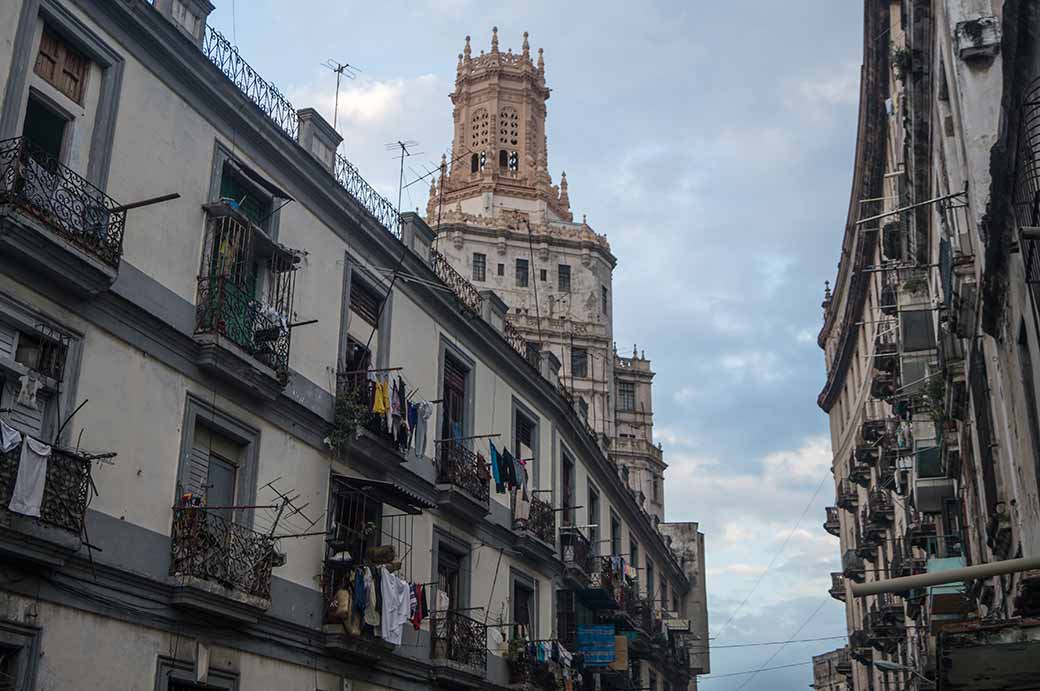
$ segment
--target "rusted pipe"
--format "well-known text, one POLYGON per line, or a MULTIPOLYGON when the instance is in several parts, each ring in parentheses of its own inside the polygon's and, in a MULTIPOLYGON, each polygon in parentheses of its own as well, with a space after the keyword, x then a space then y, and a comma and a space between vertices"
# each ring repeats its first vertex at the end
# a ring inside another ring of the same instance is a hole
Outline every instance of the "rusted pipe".
POLYGON ((897 593, 927 586, 948 584, 1030 570, 1040 568, 1040 557, 1027 557, 1000 561, 904 577, 861 583, 852 583, 851 591, 854 598, 885 593, 897 593))

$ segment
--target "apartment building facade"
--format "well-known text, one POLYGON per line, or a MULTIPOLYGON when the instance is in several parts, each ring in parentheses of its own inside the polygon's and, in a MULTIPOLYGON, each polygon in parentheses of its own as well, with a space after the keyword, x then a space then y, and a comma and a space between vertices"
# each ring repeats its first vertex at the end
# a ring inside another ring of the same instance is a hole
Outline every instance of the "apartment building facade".
POLYGON ((702 536, 693 524, 675 524, 689 547, 673 549, 645 512, 562 386, 558 359, 532 350, 509 330, 505 304, 493 291, 477 289, 437 254, 434 231, 415 214, 399 215, 336 150, 341 137, 314 109, 297 109, 207 23, 208 0, 20 0, 0 6, 0 418, 4 423, 0 475, 0 679, 17 688, 232 689, 627 688, 688 689, 708 670, 702 536))
POLYGON ((1034 235, 1036 201, 1033 91, 1038 74, 1035 8, 1024 2, 866 2, 859 124, 851 196, 835 290, 827 291, 819 343, 826 356, 827 382, 817 401, 830 417, 836 501, 827 511, 825 530, 840 538, 842 572, 832 574, 831 596, 846 602, 850 663, 846 676, 854 689, 907 688, 1029 688, 1037 676, 1036 573, 1023 571, 853 597, 850 582, 873 582, 1037 555, 1038 512, 1036 362, 1038 342, 1034 235))

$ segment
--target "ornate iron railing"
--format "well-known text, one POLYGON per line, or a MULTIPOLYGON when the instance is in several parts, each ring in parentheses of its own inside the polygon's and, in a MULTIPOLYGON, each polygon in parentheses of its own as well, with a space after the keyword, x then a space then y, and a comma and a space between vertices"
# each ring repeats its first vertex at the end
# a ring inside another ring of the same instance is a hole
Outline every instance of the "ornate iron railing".
POLYGON ((487 670, 487 627, 482 623, 455 611, 436 612, 431 619, 431 659, 445 659, 477 670, 482 674, 487 670))
MULTIPOLYGON (((91 485, 91 461, 71 451, 54 447, 48 460, 43 496, 38 521, 44 524, 69 531, 77 535, 81 533, 91 485)), ((21 445, 4 454, 0 454, 0 511, 7 512, 13 495, 20 461, 21 445)))
POLYGON ((364 429, 389 441, 393 441, 392 430, 387 428, 385 415, 373 413, 370 392, 370 385, 365 372, 348 372, 337 372, 337 381, 333 431, 329 437, 331 445, 335 448, 344 448, 353 437, 358 429, 364 429))
POLYGON ((541 541, 555 546, 556 522, 556 513, 550 504, 534 495, 531 501, 529 516, 525 528, 541 541))
POLYGON ((271 537, 234 523, 212 510, 201 507, 175 507, 173 520, 171 575, 195 577, 261 598, 270 600, 271 595, 271 575, 274 552, 271 537))
POLYGON ((839 572, 831 572, 831 579, 832 582, 829 591, 830 596, 838 600, 845 601, 846 597, 846 578, 844 574, 839 572))
POLYGON ((206 232, 201 271, 198 278, 195 334, 217 334, 230 340, 255 359, 274 370, 284 383, 288 378, 292 308, 297 258, 295 253, 278 246, 271 252, 257 248, 259 231, 238 221, 232 216, 218 216, 210 219, 206 232), (266 299, 262 302, 257 295, 259 278, 253 270, 259 261, 266 267, 266 299))
POLYGON ((563 528, 560 535, 562 557, 566 566, 579 569, 586 574, 590 574, 593 567, 592 546, 588 538, 577 528, 563 528))
POLYGON ((212 26, 207 25, 202 47, 203 54, 248 98, 292 139, 297 140, 299 128, 299 120, 296 109, 286 97, 272 84, 263 79, 240 55, 237 48, 212 26))
POLYGON ((437 483, 455 485, 463 490, 472 497, 483 504, 488 504, 490 496, 490 490, 487 469, 476 454, 461 444, 448 442, 440 445, 437 466, 437 483))
POLYGON ((0 141, 0 204, 19 208, 34 216, 49 227, 60 237, 113 268, 117 268, 122 254, 126 212, 116 202, 75 172, 32 145, 25 137, 0 141))
POLYGON ((840 534, 840 512, 838 507, 834 506, 835 507, 826 507, 826 519, 823 528, 829 533, 836 536, 840 534))
POLYGON ((507 342, 517 353, 526 358, 527 356, 528 342, 521 334, 511 322, 507 318, 503 325, 503 336, 507 342))
POLYGON ((480 315, 483 299, 477 289, 450 265, 449 261, 439 252, 431 248, 430 255, 433 269, 437 275, 453 292, 461 304, 474 315, 480 315))
POLYGON ((334 169, 334 175, 339 184, 359 202, 362 206, 368 212, 393 235, 400 240, 401 234, 400 229, 401 225, 400 217, 395 207, 384 197, 377 192, 360 174, 356 167, 341 155, 337 154, 334 169))

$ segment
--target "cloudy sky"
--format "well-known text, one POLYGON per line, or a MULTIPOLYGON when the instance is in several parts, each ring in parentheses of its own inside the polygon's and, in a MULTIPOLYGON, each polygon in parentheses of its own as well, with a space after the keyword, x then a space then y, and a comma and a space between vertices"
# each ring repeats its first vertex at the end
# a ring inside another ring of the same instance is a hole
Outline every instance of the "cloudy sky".
MULTIPOLYGON (((752 675, 717 676, 808 661, 812 655, 843 644, 839 639, 789 644, 771 659, 780 646, 720 648, 739 644, 837 636, 844 633, 843 610, 825 594, 838 557, 837 541, 822 531, 823 507, 833 501, 826 419, 814 403, 825 373, 816 340, 824 281, 834 277, 850 186, 862 37, 862 3, 851 0, 683 0, 678 2, 431 0, 374 3, 339 0, 216 0, 212 23, 237 44, 248 61, 287 94, 296 107, 315 107, 331 116, 336 78, 320 64, 330 58, 360 66, 363 72, 340 91, 339 122, 346 154, 385 195, 396 200, 398 166, 383 144, 403 138, 421 143, 410 167, 434 166, 450 144, 452 83, 465 35, 472 34, 475 53, 490 46, 491 26, 499 26, 501 48, 519 51, 523 31, 530 31, 532 49, 544 48, 549 87, 549 164, 555 180, 566 170, 573 210, 609 239, 619 262, 615 277, 615 336, 622 350, 636 343, 654 360, 656 430, 670 464, 665 487, 669 520, 697 520, 706 534, 714 674, 702 682, 707 691, 803 690, 811 680, 811 666, 803 665, 752 675)), ((425 207, 428 185, 418 183, 404 194, 404 208, 425 207)))

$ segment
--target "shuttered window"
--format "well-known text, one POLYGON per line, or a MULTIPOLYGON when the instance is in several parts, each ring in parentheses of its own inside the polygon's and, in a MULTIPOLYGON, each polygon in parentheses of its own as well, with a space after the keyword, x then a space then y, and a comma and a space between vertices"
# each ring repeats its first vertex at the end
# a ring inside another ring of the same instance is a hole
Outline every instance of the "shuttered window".
POLYGON ((58 35, 45 28, 41 40, 39 50, 33 71, 75 102, 82 104, 83 90, 89 64, 89 60, 58 35))
POLYGON ((377 327, 379 314, 383 296, 360 281, 352 279, 350 291, 350 309, 372 327, 377 327))
POLYGON ((215 431, 211 430, 200 423, 196 423, 190 452, 187 486, 183 489, 204 498, 207 505, 215 507, 227 507, 235 504, 238 472, 238 464, 242 455, 242 446, 215 431))
POLYGON ((465 404, 466 382, 469 371, 459 362, 449 355, 445 355, 443 377, 443 402, 444 410, 442 430, 442 438, 447 439, 465 435, 465 404))

